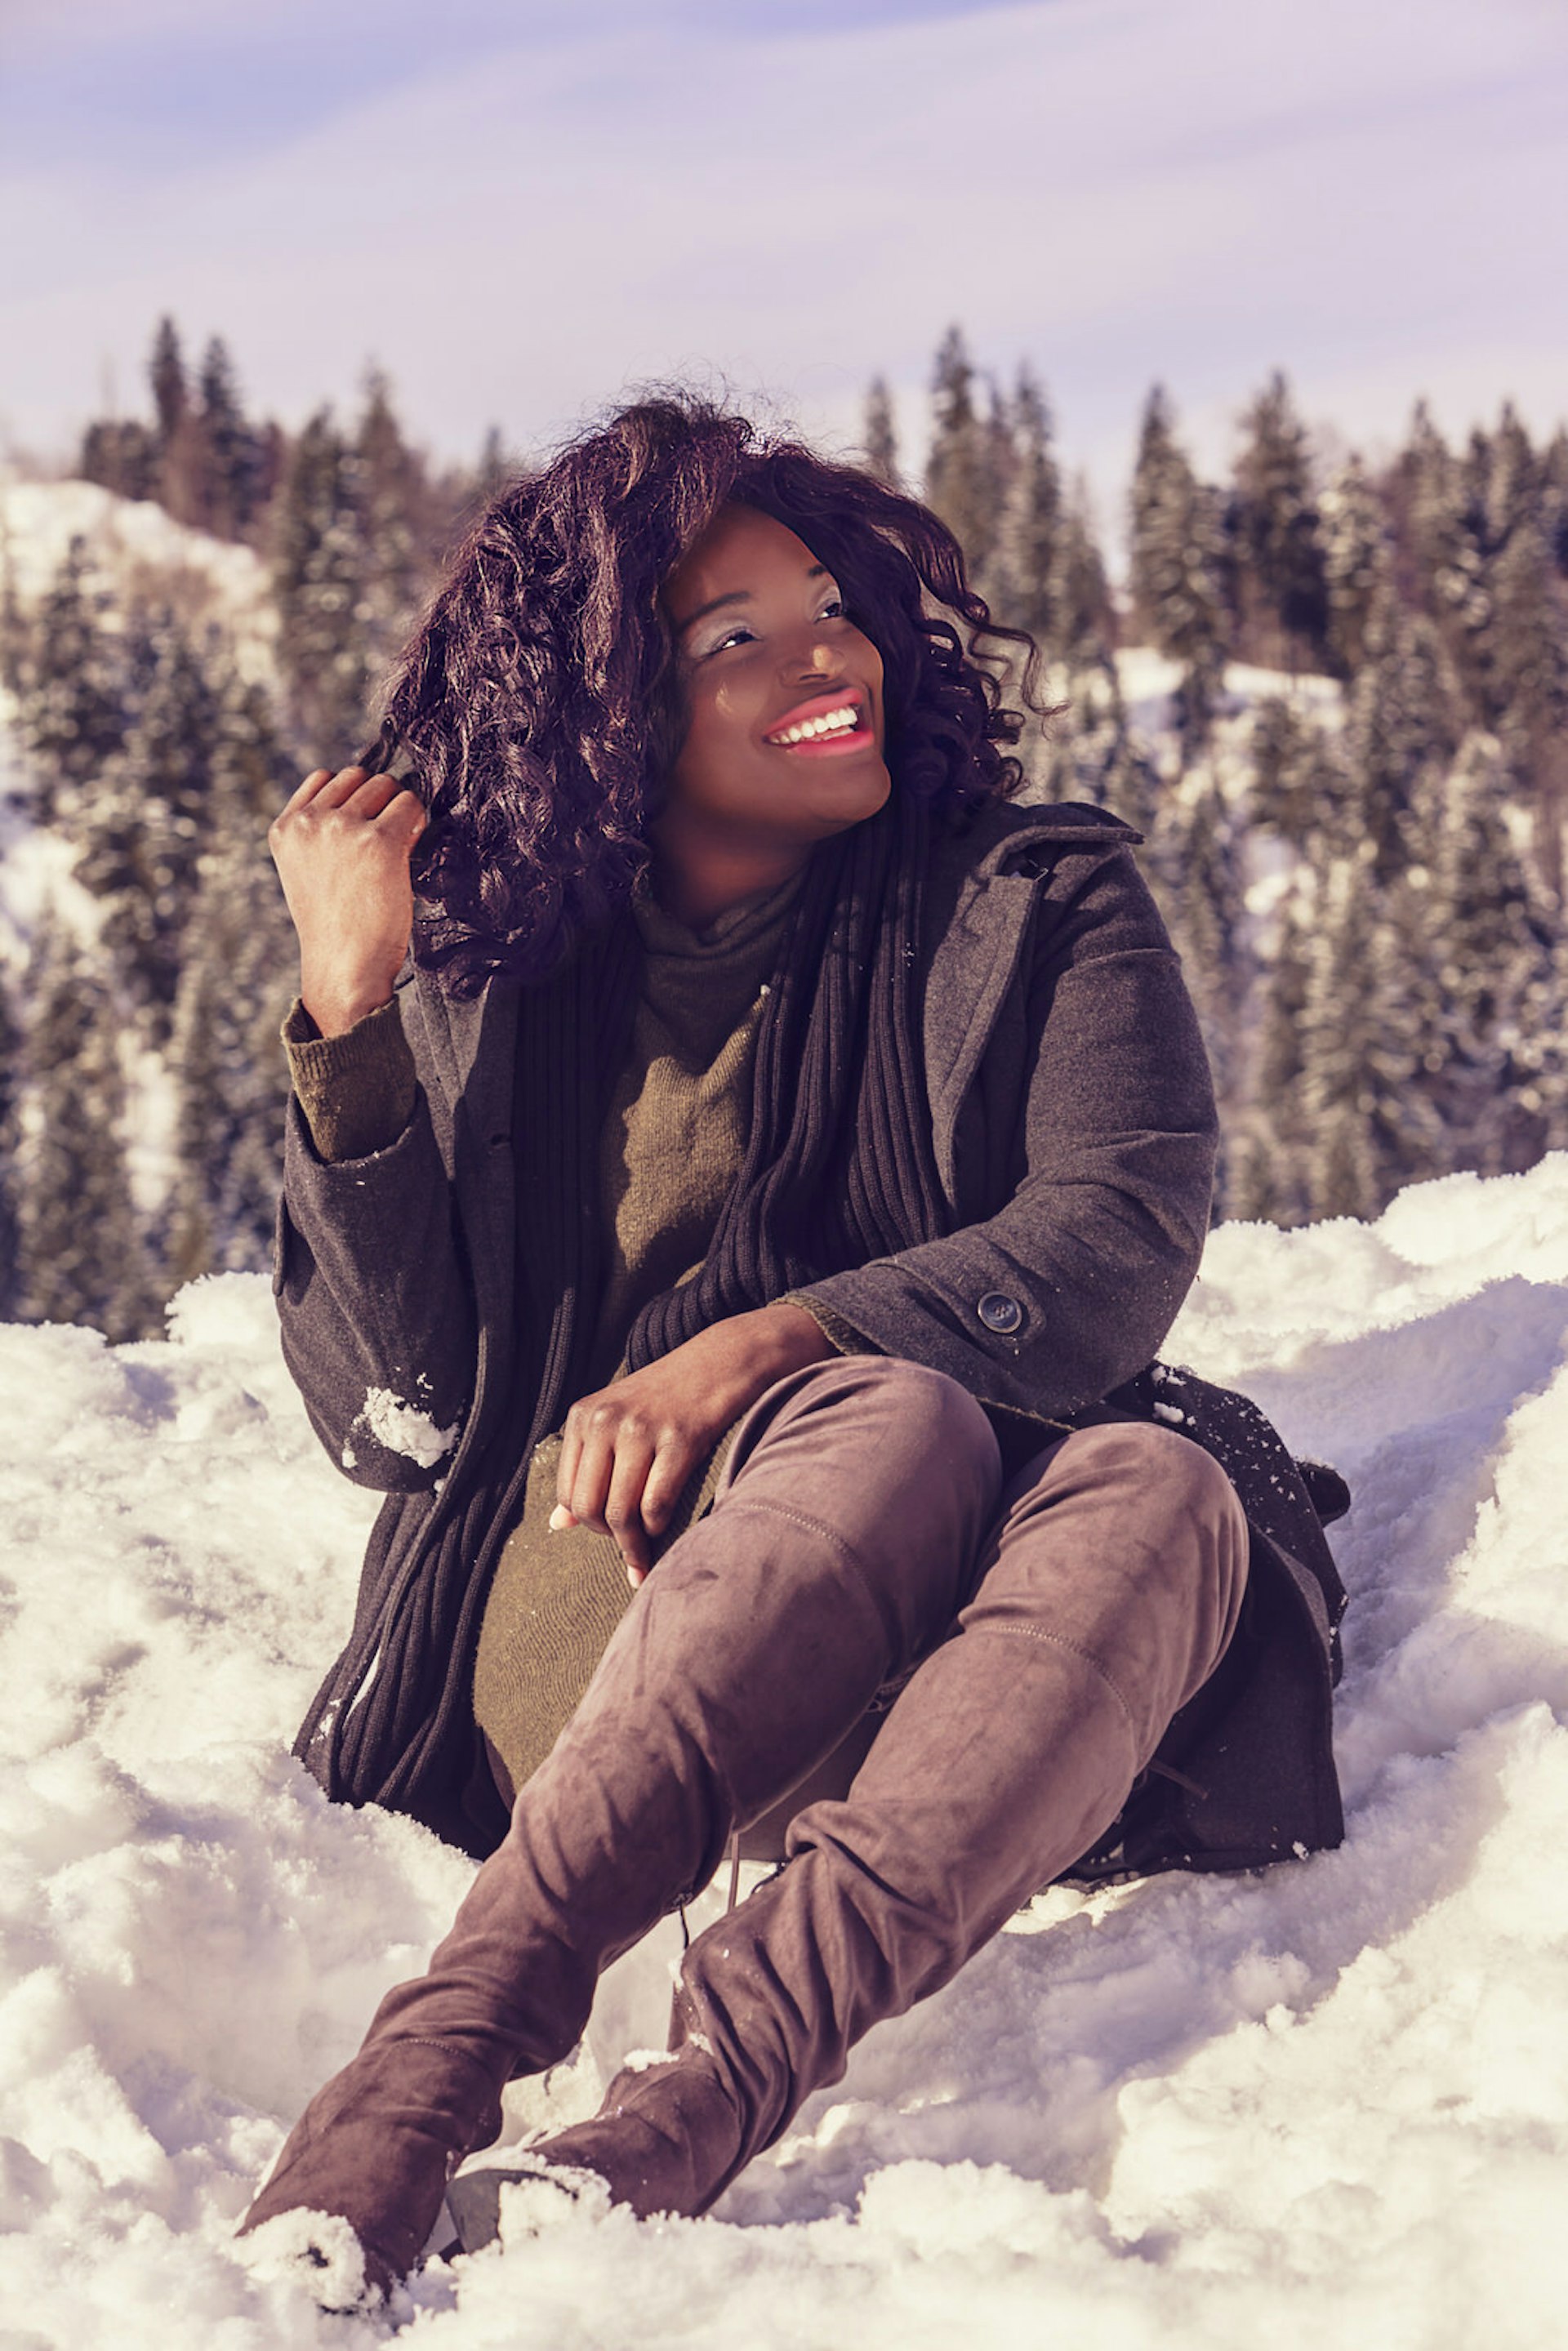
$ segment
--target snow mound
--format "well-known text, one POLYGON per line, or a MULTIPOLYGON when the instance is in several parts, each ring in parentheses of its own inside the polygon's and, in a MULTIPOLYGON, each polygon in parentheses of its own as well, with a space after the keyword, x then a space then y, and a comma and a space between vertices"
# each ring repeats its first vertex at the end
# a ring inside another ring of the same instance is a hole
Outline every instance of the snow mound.
MULTIPOLYGON (((1568 1607, 1561 1462, 1568 1428, 1568 1157, 1513 1179, 1451 1179, 1405 1193, 1377 1225, 1221 1228, 1169 1353, 1255 1394, 1297 1448, 1336 1461, 1357 1497, 1335 1542, 1353 1596, 1340 1725, 1350 1833, 1342 1851, 1248 1879, 1170 1877, 1100 1895, 1047 1894, 937 1999, 876 2033, 706 2221, 656 2225, 578 2208, 503 2250, 430 2271, 381 2319, 329 2318, 230 2231, 288 2120, 354 2044, 382 1990, 419 1965, 468 1879, 468 1865, 406 1821, 329 1808, 286 1744, 346 1620, 373 1503, 319 1454, 281 1365, 265 1282, 222 1276, 181 1293, 166 1342, 112 1350, 79 1329, 0 1330, 5 1689, 0 1982, 0 2334, 20 2351, 371 2345, 407 2324, 435 2351, 514 2346, 858 2346, 872 2351, 1067 2343, 1092 2351, 1239 2351, 1276 2346, 1543 2346, 1558 2342, 1568 2268, 1560 2218, 1568 2132, 1568 1607)), ((621 2054, 661 2041, 674 1931, 612 1971, 580 2057, 508 2100, 514 2132, 586 2111, 621 2054)))
MULTIPOLYGON (((244 676, 266 680, 271 677, 277 623, 267 567, 254 549, 177 523, 160 504, 147 500, 128 500, 94 483, 65 480, 49 482, 0 481, 0 575, 25 609, 36 607, 47 592, 74 538, 86 540, 91 584, 119 605, 131 601, 169 605, 189 622, 219 626, 244 676)), ((105 625, 116 625, 112 608, 105 625)))

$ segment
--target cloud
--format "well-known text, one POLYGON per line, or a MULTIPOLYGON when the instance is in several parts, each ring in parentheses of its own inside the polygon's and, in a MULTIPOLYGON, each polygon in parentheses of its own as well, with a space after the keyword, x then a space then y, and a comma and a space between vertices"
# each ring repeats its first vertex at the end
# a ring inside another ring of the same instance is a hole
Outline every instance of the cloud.
POLYGON ((128 391, 158 311, 227 333, 259 403, 298 416, 327 392, 346 393, 371 351, 389 365, 415 425, 448 449, 472 448, 491 418, 521 442, 558 430, 633 380, 710 368, 803 415, 848 429, 865 378, 881 367, 915 393, 942 327, 960 317, 983 357, 1007 370, 1027 353, 1055 392, 1068 450, 1111 479, 1149 379, 1163 374, 1208 445, 1265 370, 1281 363, 1354 435, 1391 432, 1419 389, 1490 406, 1507 392, 1550 402, 1568 356, 1551 290, 1568 272, 1561 141, 1568 24, 1532 0, 1324 0, 1289 13, 1245 0, 1036 0, 1036 5, 823 25, 756 5, 727 31, 720 11, 642 11, 615 24, 583 9, 568 34, 464 49, 219 156, 204 152, 158 172, 38 162, 0 189, 0 206, 25 216, 1 312, 13 428, 38 440, 96 401, 100 354, 113 354, 128 391))

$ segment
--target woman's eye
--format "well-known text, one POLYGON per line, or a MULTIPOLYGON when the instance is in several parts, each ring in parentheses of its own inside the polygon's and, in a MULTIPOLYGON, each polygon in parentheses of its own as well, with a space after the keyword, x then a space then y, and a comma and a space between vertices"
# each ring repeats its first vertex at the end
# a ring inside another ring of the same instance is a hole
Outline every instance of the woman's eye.
POLYGON ((734 644, 752 641, 753 632, 743 624, 737 623, 728 629, 708 649, 710 653, 717 653, 734 644))
POLYGON ((847 618, 846 609, 842 598, 835 595, 826 601, 818 617, 821 619, 847 618))

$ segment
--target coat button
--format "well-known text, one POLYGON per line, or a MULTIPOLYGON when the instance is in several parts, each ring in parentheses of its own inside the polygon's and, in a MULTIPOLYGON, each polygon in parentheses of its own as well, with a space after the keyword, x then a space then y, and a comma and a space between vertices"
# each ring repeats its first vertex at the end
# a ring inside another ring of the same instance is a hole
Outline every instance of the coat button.
POLYGON ((982 1297, 976 1309, 978 1319, 988 1330, 1002 1334, 1011 1334, 1019 1330, 1024 1321, 1024 1310, 1016 1299, 1000 1292, 990 1292, 982 1297))

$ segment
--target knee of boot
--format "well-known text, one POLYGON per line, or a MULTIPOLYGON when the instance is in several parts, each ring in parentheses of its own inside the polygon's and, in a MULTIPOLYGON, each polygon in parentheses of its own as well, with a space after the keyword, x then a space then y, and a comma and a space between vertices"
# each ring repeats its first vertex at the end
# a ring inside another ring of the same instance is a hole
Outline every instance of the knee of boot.
POLYGON ((1230 1479, 1212 1453, 1165 1425, 1129 1421, 1099 1425, 1075 1432, 1064 1444, 1059 1460, 1071 1453, 1073 1467, 1115 1492, 1143 1521, 1197 1530, 1203 1540, 1194 1554, 1210 1563, 1219 1586, 1214 1596, 1223 1615, 1233 1615, 1245 1577, 1249 1539, 1245 1512, 1230 1479))

